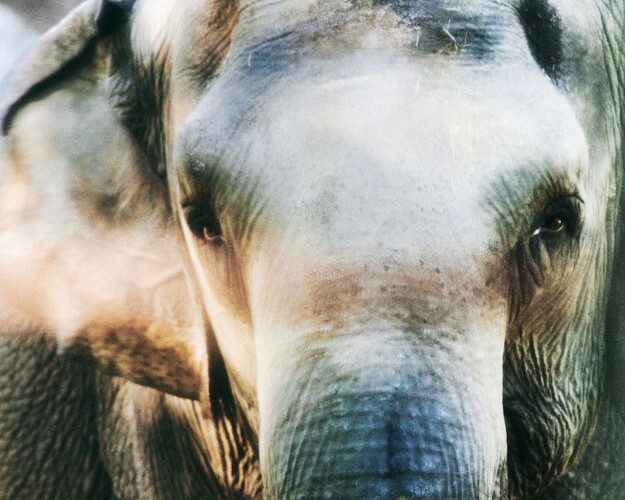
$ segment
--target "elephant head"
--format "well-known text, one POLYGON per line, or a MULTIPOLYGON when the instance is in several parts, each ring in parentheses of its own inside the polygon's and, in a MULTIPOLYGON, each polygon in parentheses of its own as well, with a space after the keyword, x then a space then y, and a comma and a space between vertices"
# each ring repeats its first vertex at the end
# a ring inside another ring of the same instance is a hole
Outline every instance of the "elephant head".
POLYGON ((87 2, 46 38, 14 78, 3 125, 13 146, 8 194, 28 184, 19 212, 7 217, 0 268, 3 296, 14 312, 35 319, 64 340, 62 345, 109 371, 169 393, 202 401, 205 418, 236 422, 259 463, 264 493, 271 498, 345 497, 508 498, 586 494, 616 495, 625 481, 622 460, 623 429, 620 241, 623 115, 623 6, 614 2, 539 0, 409 2, 398 0, 299 1, 215 0, 108 1, 87 2), (36 141, 72 157, 71 168, 55 156, 44 169, 29 150, 36 141), (159 273, 170 264, 179 266, 173 286, 164 286, 159 273), (64 188, 47 197, 47 183, 61 174, 64 188))

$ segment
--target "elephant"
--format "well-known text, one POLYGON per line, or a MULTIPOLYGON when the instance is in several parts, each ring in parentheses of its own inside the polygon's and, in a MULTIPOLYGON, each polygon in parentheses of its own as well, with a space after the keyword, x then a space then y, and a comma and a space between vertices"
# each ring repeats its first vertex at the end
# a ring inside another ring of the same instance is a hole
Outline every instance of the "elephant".
POLYGON ((41 38, 29 56, 17 66, 3 96, 2 127, 6 136, 0 210, 0 299, 3 333, 0 351, 0 427, 0 487, 5 497, 106 498, 621 498, 625 487, 625 288, 623 168, 625 108, 625 3, 587 0, 186 0, 88 0, 41 38))

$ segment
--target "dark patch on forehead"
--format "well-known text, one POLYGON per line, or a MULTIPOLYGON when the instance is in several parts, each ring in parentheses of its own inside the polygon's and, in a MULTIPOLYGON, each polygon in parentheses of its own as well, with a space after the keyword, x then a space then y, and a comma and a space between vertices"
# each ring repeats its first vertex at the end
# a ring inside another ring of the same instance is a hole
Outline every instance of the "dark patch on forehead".
POLYGON ((188 44, 183 50, 175 46, 176 40, 165 39, 158 46, 150 47, 150 53, 137 55, 133 51, 133 42, 129 25, 119 26, 117 36, 111 41, 111 72, 108 83, 112 103, 121 121, 141 147, 150 166, 160 177, 165 177, 166 167, 167 117, 171 94, 171 83, 173 78, 184 78, 198 89, 218 73, 229 49, 239 12, 239 3, 235 0, 215 0, 207 11, 189 20, 187 30, 191 33, 188 44))
POLYGON ((225 58, 232 42, 238 18, 240 6, 238 0, 215 0, 210 11, 204 14, 202 18, 194 21, 196 32, 194 38, 194 46, 189 57, 188 71, 191 76, 196 78, 201 82, 213 77, 218 73, 221 64, 225 58))
MULTIPOLYGON (((514 9, 508 2, 461 2, 457 0, 410 1, 404 0, 354 0, 341 2, 327 1, 316 2, 306 13, 300 12, 291 19, 281 13, 279 6, 267 16, 272 22, 265 24, 250 24, 255 27, 252 33, 241 30, 239 41, 243 40, 230 55, 239 58, 249 67, 261 57, 268 68, 283 70, 285 64, 319 56, 337 60, 343 54, 371 51, 413 57, 428 55, 458 56, 468 60, 479 60, 492 58, 502 46, 504 35, 510 31, 511 27, 518 26, 518 18, 514 9), (369 43, 369 35, 375 38, 374 44, 369 43)), ((247 12, 242 12, 242 24, 246 27, 247 12)))
POLYGON ((146 66, 142 61, 138 61, 127 50, 125 44, 119 44, 112 50, 111 75, 108 81, 111 101, 120 120, 144 151, 146 157, 153 171, 163 178, 165 174, 165 152, 166 146, 164 116, 165 110, 166 93, 169 86, 169 74, 165 66, 154 61, 150 61, 146 66))
POLYGON ((373 8, 387 10, 395 14, 399 19, 400 26, 414 30, 415 36, 412 45, 421 52, 430 53, 442 53, 461 52, 477 58, 487 57, 491 54, 498 41, 498 34, 502 26, 501 9, 490 7, 483 5, 477 7, 445 1, 387 0, 373 0, 366 2, 359 0, 354 0, 361 9, 366 9, 369 5, 373 8))
POLYGON ((518 14, 527 38, 528 44, 535 60, 550 77, 556 81, 559 77, 563 55, 561 22, 557 12, 546 0, 523 0, 518 8, 518 14))

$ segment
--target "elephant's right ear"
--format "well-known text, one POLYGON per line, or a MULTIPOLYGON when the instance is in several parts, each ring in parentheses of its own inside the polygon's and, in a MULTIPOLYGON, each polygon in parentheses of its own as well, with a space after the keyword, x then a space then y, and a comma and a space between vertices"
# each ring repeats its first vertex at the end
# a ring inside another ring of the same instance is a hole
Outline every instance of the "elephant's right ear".
MULTIPOLYGON (((127 38, 132 20, 132 0, 90 0, 73 11, 64 21, 41 38, 37 45, 15 70, 4 92, 2 127, 8 138, 0 153, 0 334, 29 335, 34 331, 45 331, 65 352, 112 375, 177 396, 199 400, 206 415, 214 414, 232 400, 225 366, 184 273, 184 267, 165 183, 153 173, 144 151, 120 116, 110 87, 113 64, 131 56, 127 38)), ((144 109, 137 113, 144 119, 144 109)))
POLYGON ((0 114, 3 134, 7 134, 15 116, 27 102, 45 90, 47 86, 61 78, 65 72, 70 70, 81 61, 82 56, 94 48, 98 40, 102 39, 124 26, 135 0, 88 0, 73 11, 58 25, 45 34, 29 55, 25 59, 9 76, 9 83, 0 104, 0 114))

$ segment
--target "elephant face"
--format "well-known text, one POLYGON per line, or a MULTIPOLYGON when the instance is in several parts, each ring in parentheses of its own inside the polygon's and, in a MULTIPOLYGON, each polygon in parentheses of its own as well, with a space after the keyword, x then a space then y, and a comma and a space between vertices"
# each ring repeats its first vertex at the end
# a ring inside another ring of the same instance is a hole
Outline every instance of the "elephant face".
MULTIPOLYGON (((548 27, 537 26, 540 16, 555 15, 546 5, 526 3, 519 7, 471 4, 454 13, 453 32, 469 40, 453 54, 441 53, 449 41, 434 40, 449 13, 444 6, 409 6, 384 1, 376 7, 354 4, 329 18, 341 22, 340 32, 322 10, 310 19, 309 6, 292 9, 293 24, 280 25, 282 8, 263 12, 274 22, 250 20, 262 26, 263 45, 252 35, 234 43, 220 73, 181 128, 173 150, 190 232, 186 240, 196 257, 207 312, 229 303, 229 314, 210 316, 218 339, 232 347, 245 335, 256 349, 256 376, 241 371, 238 378, 257 389, 260 416, 261 462, 268 491, 275 496, 338 494, 433 496, 498 496, 508 481, 512 492, 538 493, 575 460, 594 424, 601 382, 605 293, 612 235, 605 225, 614 215, 609 195, 616 176, 606 144, 584 121, 605 109, 579 109, 572 95, 590 92, 568 66, 583 56, 577 51, 553 55, 545 46, 533 47, 533 37, 583 37, 564 13, 548 27), (234 288, 215 272, 225 252, 234 264, 240 297, 219 297, 234 288), (577 86, 567 95, 557 84, 562 80, 577 86), (419 46, 410 28, 423 31, 424 47, 419 46), (245 327, 231 324, 245 310, 245 327), (540 65, 545 58, 558 58, 553 68, 540 65)), ((240 363, 223 348, 234 372, 240 363)))
MULTIPOLYGON (((228 315, 211 318, 217 337, 232 347, 245 332, 256 350, 257 378, 242 372, 239 377, 257 390, 266 463, 279 465, 264 473, 277 497, 318 494, 320 490, 400 495, 450 495, 444 476, 454 475, 461 491, 497 491, 507 454, 504 410, 515 420, 511 442, 530 416, 540 418, 541 436, 552 434, 553 443, 567 441, 569 451, 592 424, 593 414, 585 405, 597 395, 600 348, 596 343, 600 315, 579 319, 576 312, 595 306, 600 290, 583 294, 585 280, 605 281, 605 263, 589 272, 585 262, 603 262, 606 245, 601 213, 587 208, 589 192, 583 178, 589 162, 585 137, 571 110, 540 71, 522 65, 515 70, 529 74, 521 86, 513 81, 515 69, 508 66, 483 78, 475 68, 444 68, 445 78, 457 82, 450 90, 435 72, 447 61, 410 61, 398 69, 376 60, 366 69, 342 59, 342 79, 318 82, 297 68, 286 86, 244 99, 234 111, 202 127, 230 97, 232 82, 216 83, 183 128, 175 148, 183 181, 182 202, 194 235, 187 239, 197 258, 207 311, 214 311, 210 296, 229 306, 228 315), (574 433, 559 435, 558 416, 548 404, 546 416, 519 404, 528 395, 566 388, 567 411, 585 415, 574 433), (551 356, 537 367, 526 367, 527 342, 552 342, 575 354, 558 378, 551 356), (215 272, 225 255, 234 264, 240 297, 222 297, 234 288, 215 272), (504 405, 502 361, 506 343, 510 348, 509 408, 504 405), (307 472, 304 485, 289 485, 287 478, 297 476, 298 458, 307 472), (583 349, 588 352, 582 375, 574 368, 583 349), (315 468, 313 460, 320 453, 330 456, 323 467, 315 468), (244 310, 246 327, 229 323, 244 310), (199 226, 197 221, 218 220, 219 228, 199 226), (551 374, 541 381, 532 370, 539 368, 551 374), (280 465, 280 456, 292 456, 293 464, 280 465), (368 477, 353 479, 352 466, 368 477), (524 107, 525 102, 542 103, 535 108, 524 107), (249 140, 242 153, 236 145, 249 140)), ((313 62, 313 73, 327 75, 326 61, 313 62)), ((543 460, 570 460, 551 449, 543 460)), ((606 191, 609 177, 603 177, 596 198, 606 191)))
MULTIPOLYGON (((215 411, 214 360, 222 363, 239 412, 257 438, 264 493, 271 498, 339 496, 445 498, 531 497, 549 491, 584 455, 602 419, 619 414, 613 363, 618 356, 605 356, 610 324, 611 276, 618 253, 622 112, 622 7, 583 1, 430 2, 376 1, 318 2, 196 1, 186 2, 103 2, 94 18, 81 18, 95 32, 85 38, 99 46, 97 87, 104 88, 128 138, 169 188, 172 223, 163 230, 182 245, 181 257, 192 293, 169 316, 183 315, 189 325, 205 319, 208 361, 194 360, 190 379, 208 363, 209 381, 202 374, 200 385, 163 382, 163 375, 137 376, 133 363, 122 374, 184 397, 206 398, 215 411)), ((18 130, 28 114, 20 109, 39 89, 23 84, 4 122, 18 130)), ((80 325, 81 346, 96 337, 91 328, 80 325)), ((69 58, 73 65, 86 49, 80 45, 69 58)), ((180 289, 163 300, 180 301, 180 289)), ((65 61, 49 71, 68 71, 65 61)), ((128 343, 120 336, 106 341, 128 343)))

